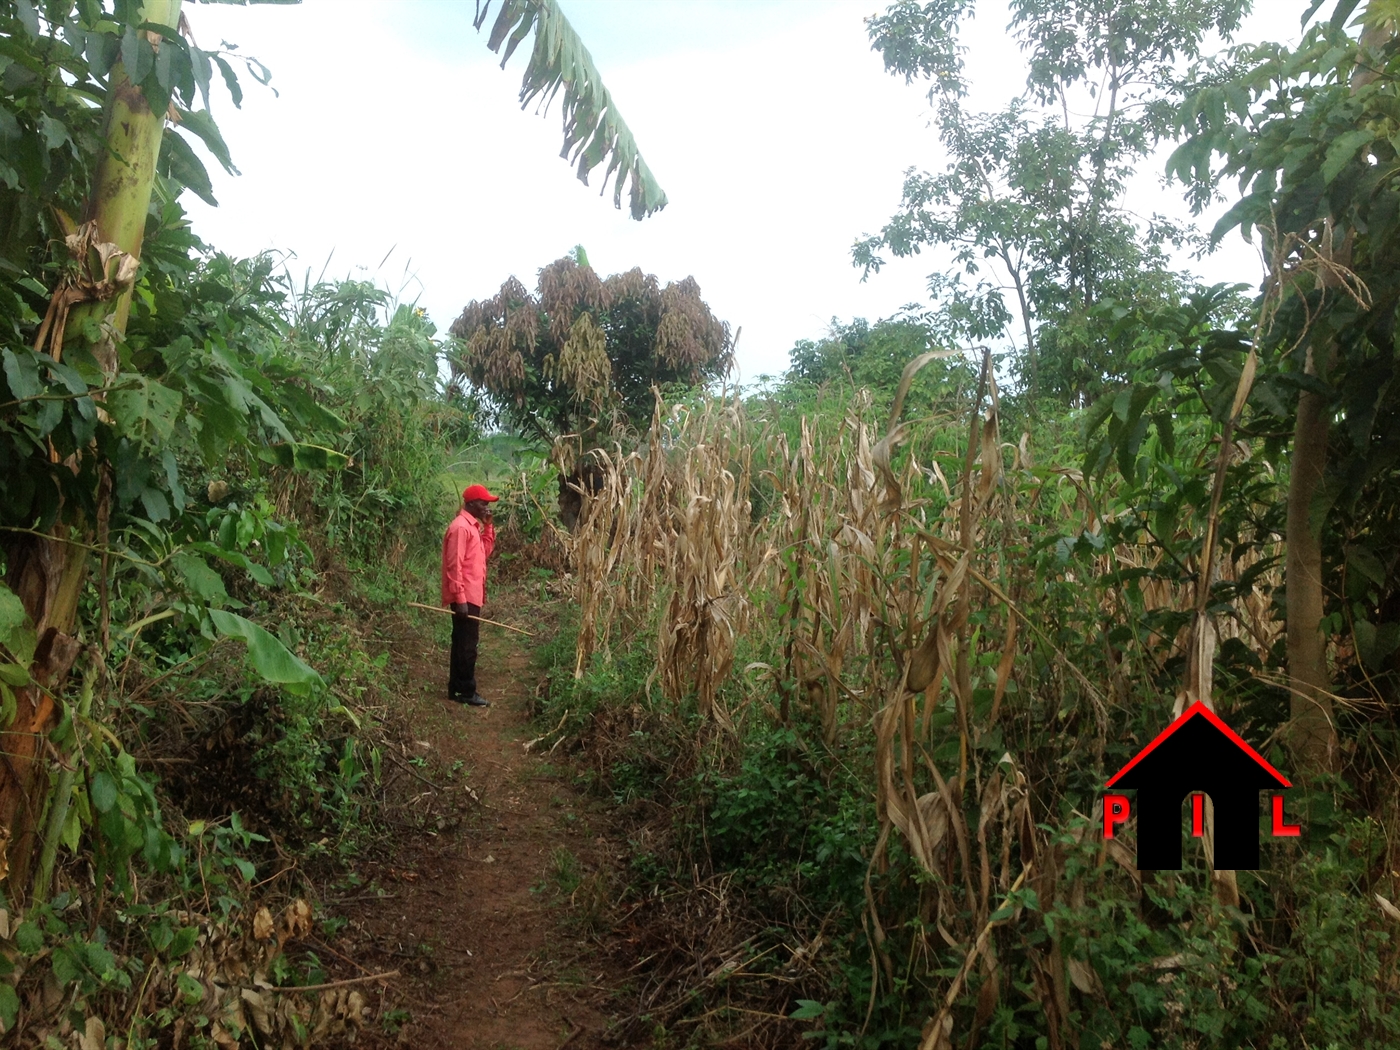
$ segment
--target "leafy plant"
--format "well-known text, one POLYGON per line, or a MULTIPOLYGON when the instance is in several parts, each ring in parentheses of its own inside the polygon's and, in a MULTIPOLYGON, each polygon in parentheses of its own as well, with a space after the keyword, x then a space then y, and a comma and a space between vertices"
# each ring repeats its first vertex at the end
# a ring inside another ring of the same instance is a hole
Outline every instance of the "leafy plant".
POLYGON ((494 298, 470 303, 450 329, 461 345, 451 362, 454 374, 468 380, 500 403, 511 423, 551 445, 556 437, 575 436, 583 449, 591 448, 616 420, 636 425, 651 417, 653 387, 697 386, 728 371, 732 347, 728 325, 714 318, 693 277, 661 287, 657 279, 636 269, 601 280, 581 254, 552 262, 540 271, 536 294, 532 295, 515 278, 508 280, 494 298))

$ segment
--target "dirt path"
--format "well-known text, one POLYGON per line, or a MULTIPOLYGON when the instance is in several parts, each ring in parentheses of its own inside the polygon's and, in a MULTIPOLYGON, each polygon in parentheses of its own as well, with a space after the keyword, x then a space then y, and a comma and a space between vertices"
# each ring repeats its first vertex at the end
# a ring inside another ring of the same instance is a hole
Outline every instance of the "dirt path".
MULTIPOLYGON (((531 665, 528 638, 484 626, 478 678, 481 693, 493 702, 488 710, 466 708, 445 700, 445 649, 424 633, 393 636, 392 658, 405 679, 403 699, 419 752, 441 776, 444 770, 471 787, 479 801, 465 801, 460 827, 413 838, 396 862, 369 866, 372 892, 354 909, 343 939, 363 966, 369 958, 402 974, 380 1004, 394 1033, 367 1031, 360 1045, 525 1050, 599 1047, 607 1025, 609 974, 588 934, 589 896, 604 893, 601 871, 614 862, 615 849, 592 829, 603 825, 599 812, 545 756, 526 753, 522 745, 533 735, 527 713, 538 675, 531 665)), ((486 613, 510 619, 512 604, 503 594, 486 613)), ((531 629, 548 631, 536 616, 531 629)))

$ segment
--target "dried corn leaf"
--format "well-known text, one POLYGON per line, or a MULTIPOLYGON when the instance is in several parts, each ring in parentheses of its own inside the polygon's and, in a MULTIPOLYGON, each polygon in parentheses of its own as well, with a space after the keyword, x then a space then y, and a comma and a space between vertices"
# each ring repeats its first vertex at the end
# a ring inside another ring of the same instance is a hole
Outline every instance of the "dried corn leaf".
POLYGON ((1388 917, 1400 923, 1400 908, 1398 908, 1389 900, 1377 892, 1374 896, 1383 913, 1388 917))
POLYGON ((1097 974, 1093 967, 1086 961, 1071 957, 1066 960, 1066 966, 1071 983, 1080 991, 1087 995, 1101 995, 1102 989, 1097 974))

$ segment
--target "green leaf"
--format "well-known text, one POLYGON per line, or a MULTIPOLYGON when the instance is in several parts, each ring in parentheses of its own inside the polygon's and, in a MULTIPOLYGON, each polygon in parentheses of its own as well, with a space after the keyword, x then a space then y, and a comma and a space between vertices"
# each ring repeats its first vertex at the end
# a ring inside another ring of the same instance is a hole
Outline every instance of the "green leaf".
POLYGON ((122 382, 128 385, 109 394, 107 400, 108 409, 126 435, 145 440, 148 434, 154 438, 151 444, 162 444, 169 441, 173 433, 183 400, 179 391, 174 390, 144 376, 122 375, 122 382))
POLYGON ((139 64, 138 36, 135 27, 127 26, 122 37, 120 54, 121 60, 130 78, 135 82, 139 83, 139 79, 136 74, 139 64))
POLYGON ((183 513, 186 505, 186 494, 180 481, 178 463, 172 450, 168 448, 162 452, 162 465, 164 466, 167 485, 177 513, 183 513))
POLYGON ((1330 185, 1361 148, 1371 143, 1374 139, 1373 131, 1358 129, 1344 133, 1330 142, 1321 168, 1324 184, 1330 185))
POLYGON ((116 803, 117 795, 117 786, 111 775, 105 771, 99 771, 92 779, 89 790, 89 796, 94 807, 101 814, 108 813, 116 803))
POLYGON ((229 150, 216 124, 207 110, 192 111, 178 108, 179 126, 197 136, 230 175, 241 174, 232 162, 229 150))
POLYGON ((16 0, 15 12, 20 23, 31 38, 37 39, 40 34, 40 27, 36 10, 31 0, 16 0))
POLYGON ((212 75, 212 65, 208 53, 196 47, 191 46, 190 51, 192 73, 201 94, 201 99, 206 111, 209 107, 209 88, 212 75))
POLYGON ((198 927, 183 927, 176 932, 169 945, 168 954, 170 958, 178 958, 188 953, 194 946, 198 937, 198 927))
POLYGON ((219 632, 226 637, 241 639, 247 643, 251 660, 256 671, 266 681, 284 686, 294 693, 307 693, 314 686, 325 684, 316 671, 293 654, 274 636, 252 621, 224 610, 208 609, 211 621, 219 632))
POLYGON ((214 196, 212 183, 204 165, 181 135, 167 133, 162 140, 158 169, 165 175, 192 192, 207 204, 217 207, 219 203, 214 196))
POLYGON ((85 53, 91 75, 97 78, 105 78, 117 56, 119 51, 119 44, 112 34, 96 31, 87 31, 85 53))
MULTIPOLYGON (((26 668, 31 663, 37 642, 37 636, 20 599, 4 584, 0 582, 0 643, 6 647, 19 665, 26 668)), ((28 684, 11 682, 18 685, 28 684)))
POLYGON ((55 150, 66 143, 71 143, 71 139, 67 128, 59 121, 44 113, 39 119, 38 126, 44 137, 45 148, 49 151, 55 150))
POLYGON ((20 355, 6 347, 3 351, 4 370, 9 387, 14 398, 23 399, 36 397, 43 393, 44 387, 38 373, 37 361, 31 352, 25 351, 20 355))
POLYGON ((270 446, 260 452, 260 456, 263 460, 285 468, 315 471, 346 469, 350 462, 349 457, 337 451, 321 446, 299 443, 285 442, 270 446))
POLYGON ((241 103, 243 96, 238 80, 232 69, 223 57, 211 52, 210 56, 219 68, 233 102, 236 108, 241 108, 241 103))
MULTIPOLYGON (((1335 31, 1341 30, 1345 26, 1348 19, 1359 4, 1360 0, 1339 0, 1329 21, 1329 27, 1335 31)), ((1371 7, 1380 5, 1367 5, 1371 7)))
POLYGON ((227 601, 228 595, 222 579, 206 562, 195 553, 183 551, 174 556, 173 563, 193 592, 208 605, 219 605, 227 601))
POLYGON ((70 807, 60 837, 62 844, 72 853, 77 853, 82 827, 82 814, 79 807, 75 805, 70 807))
POLYGON ((149 519, 153 522, 161 522, 170 517, 170 506, 163 491, 148 485, 140 492, 140 499, 149 519))
POLYGON ((16 627, 28 625, 30 620, 21 600, 6 584, 0 582, 0 640, 4 640, 8 632, 16 627))
POLYGON ((187 1004, 192 1005, 199 1002, 204 998, 205 990, 202 984, 186 973, 182 972, 177 975, 177 989, 187 1004))
POLYGON ((1365 577, 1375 584, 1382 586, 1386 583, 1386 570, 1378 557, 1367 547, 1353 545, 1346 548, 1346 561, 1349 568, 1365 577))
POLYGON ((32 921, 27 921, 20 924, 13 934, 15 943, 22 953, 30 955, 37 953, 43 947, 43 934, 39 927, 32 921))
POLYGON ((813 1020, 821 1017, 825 1012, 825 1004, 814 1000, 798 999, 797 1008, 788 1016, 792 1019, 799 1020, 813 1020))
MULTIPOLYGON (((504 45, 502 68, 532 28, 535 33, 534 47, 524 75, 520 96, 523 109, 536 99, 550 99, 561 92, 565 139, 562 155, 577 165, 578 177, 587 185, 589 170, 607 161, 602 189, 614 178, 614 204, 620 208, 624 183, 630 178, 630 214, 635 219, 641 219, 667 206, 666 196, 648 168, 588 52, 554 0, 532 0, 528 2, 503 2, 490 33, 488 47, 499 54, 504 45)), ((474 25, 480 29, 490 8, 483 4, 474 25)))
MULTIPOLYGON (((241 552, 205 542, 190 545, 192 549, 219 559, 244 570, 258 583, 267 586, 272 586, 274 579, 265 567, 249 558, 241 552)), ((224 518, 220 525, 221 543, 225 541, 232 545, 236 544, 236 521, 231 515, 224 518)))
POLYGON ((17 1019, 20 1004, 14 987, 6 982, 0 982, 0 1025, 5 1033, 13 1029, 17 1019))
POLYGON ((1382 664, 1400 645, 1400 621, 1375 625, 1363 620, 1356 620, 1353 625, 1353 631, 1357 645, 1357 651, 1363 663, 1377 673, 1382 670, 1382 664))
POLYGON ((1171 411, 1160 411, 1153 414, 1152 419, 1157 431, 1158 438, 1162 448, 1168 457, 1174 457, 1175 451, 1175 439, 1173 417, 1171 411))
POLYGON ((173 46, 162 46, 155 56, 154 68, 157 81, 164 90, 168 92, 173 88, 172 65, 177 48, 173 46))
POLYGON ((80 961, 70 946, 65 943, 56 947, 51 956, 51 965, 53 978, 61 988, 76 983, 83 973, 80 961))

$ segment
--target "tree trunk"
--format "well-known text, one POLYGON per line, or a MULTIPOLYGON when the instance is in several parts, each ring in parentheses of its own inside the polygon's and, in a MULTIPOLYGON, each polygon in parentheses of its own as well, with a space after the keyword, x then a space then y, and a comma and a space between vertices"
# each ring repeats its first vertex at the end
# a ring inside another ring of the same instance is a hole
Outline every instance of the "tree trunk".
MULTIPOLYGON (((1321 533, 1324 522, 1311 522, 1312 505, 1326 473, 1330 407, 1321 395, 1302 390, 1297 409, 1287 505, 1286 534, 1286 646, 1291 693, 1290 702, 1291 742, 1305 773, 1335 769, 1337 749, 1330 676, 1326 660, 1326 640, 1320 627, 1325 611, 1322 569, 1321 533)), ((1378 78, 1377 65, 1366 58, 1379 52, 1393 35, 1387 19, 1376 19, 1367 24, 1359 41, 1360 61, 1350 80, 1353 93, 1378 78)), ((1351 265, 1352 245, 1350 232, 1336 250, 1335 261, 1345 267, 1351 265)), ((1319 375, 1316 347, 1309 345, 1304 374, 1319 375)), ((1326 270, 1321 281, 1325 291, 1338 286, 1337 274, 1326 270)), ((1327 348, 1327 371, 1334 364, 1338 349, 1334 343, 1327 348)), ((1332 251, 1334 234, 1329 225, 1325 250, 1332 251)))
MULTIPOLYGON (((1292 744, 1305 771, 1316 772, 1332 769, 1336 748, 1330 678, 1326 660, 1326 640, 1321 630, 1324 608, 1320 527, 1315 529, 1311 521, 1311 506, 1325 476, 1330 409, 1324 397, 1309 391, 1301 391, 1297 410, 1287 506, 1286 533, 1286 630, 1288 667, 1291 690, 1290 710, 1292 744)), ((1312 347, 1308 350, 1306 374, 1317 375, 1312 347)))
MULTIPOLYGON (((24 899, 31 866, 38 852, 37 832, 46 802, 48 770, 39 758, 58 712, 54 702, 81 648, 73 633, 80 594, 86 580, 94 526, 72 507, 65 507, 49 537, 23 536, 7 546, 7 585, 21 599, 40 639, 30 671, 35 684, 18 691, 15 719, 0 737, 0 878, 12 903, 24 899)), ((100 159, 86 219, 96 223, 96 239, 139 259, 166 114, 152 113, 144 95, 120 62, 111 69, 104 124, 105 151, 100 159)), ((130 303, 129 290, 113 301, 88 303, 75 307, 65 328, 79 338, 85 317, 107 318, 118 333, 124 331, 130 303)), ((178 25, 182 0, 145 0, 142 20, 168 26, 178 25)), ((110 381, 118 369, 116 346, 110 342, 92 349, 110 381)), ((105 484, 97 495, 100 504, 110 498, 105 484)), ((159 34, 147 34, 154 48, 161 46, 159 34)))

